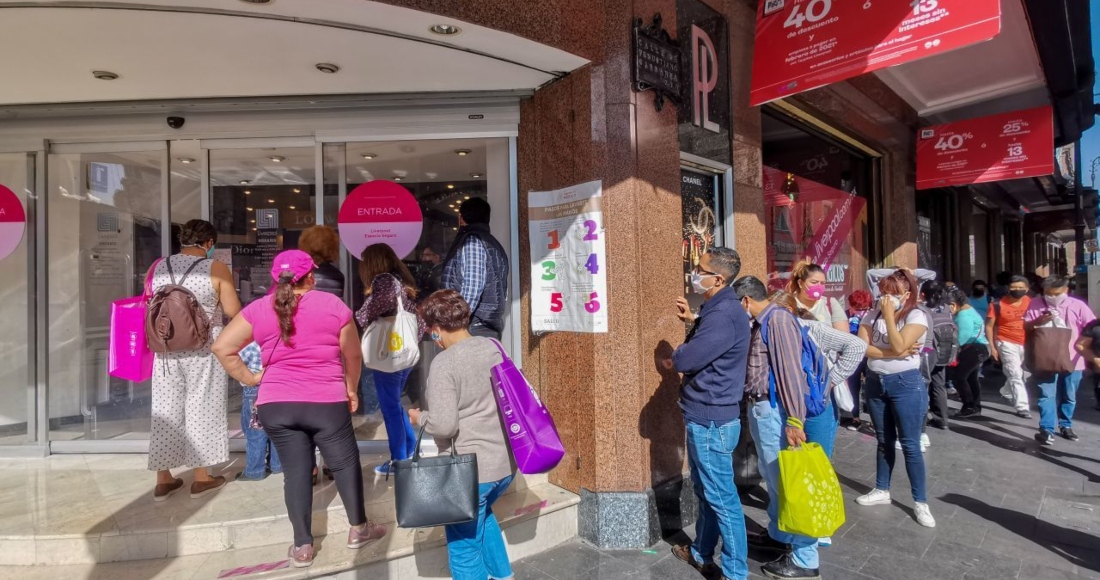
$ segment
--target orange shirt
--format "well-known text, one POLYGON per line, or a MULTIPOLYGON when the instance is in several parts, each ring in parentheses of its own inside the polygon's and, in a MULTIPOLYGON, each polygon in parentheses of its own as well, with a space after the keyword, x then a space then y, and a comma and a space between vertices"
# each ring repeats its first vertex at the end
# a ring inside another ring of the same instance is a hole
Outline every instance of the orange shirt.
MULTIPOLYGON (((1025 345, 1025 334, 1023 317, 1030 304, 1030 297, 1025 296, 1019 305, 1014 306, 1009 302, 1010 297, 1002 298, 999 303, 1000 307, 1000 315, 996 322, 996 340, 1021 345, 1025 345)), ((990 304, 986 319, 993 320, 996 316, 996 304, 990 304)))

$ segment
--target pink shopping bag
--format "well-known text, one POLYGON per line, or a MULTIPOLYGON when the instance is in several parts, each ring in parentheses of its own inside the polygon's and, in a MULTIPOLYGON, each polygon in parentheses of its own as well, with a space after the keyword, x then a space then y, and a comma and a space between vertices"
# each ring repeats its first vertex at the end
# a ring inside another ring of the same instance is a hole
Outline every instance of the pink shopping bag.
POLYGON ((565 451, 552 417, 522 373, 507 356, 499 342, 494 341, 504 361, 491 369, 491 379, 499 410, 504 421, 513 454, 520 472, 526 474, 538 474, 547 472, 556 467, 564 456, 565 451))
MULTIPOLYGON (((111 306, 110 335, 108 358, 108 371, 111 376, 135 382, 141 382, 149 379, 152 375, 154 356, 152 351, 148 348, 145 335, 146 308, 150 292, 148 276, 145 285, 145 292, 141 295, 114 301, 111 306)), ((156 262, 150 270, 149 275, 155 270, 156 262)))

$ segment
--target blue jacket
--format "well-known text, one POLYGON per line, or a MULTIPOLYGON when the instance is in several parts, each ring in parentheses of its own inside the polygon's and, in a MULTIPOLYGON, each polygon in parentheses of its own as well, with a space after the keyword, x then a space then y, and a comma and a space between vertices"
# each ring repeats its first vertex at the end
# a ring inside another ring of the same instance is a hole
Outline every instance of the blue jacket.
POLYGON ((706 425, 712 422, 723 424, 739 418, 739 406, 744 394, 751 333, 749 319, 732 289, 728 287, 722 289, 701 307, 697 320, 686 342, 675 350, 672 358, 675 369, 684 375, 680 403, 687 421, 706 425))

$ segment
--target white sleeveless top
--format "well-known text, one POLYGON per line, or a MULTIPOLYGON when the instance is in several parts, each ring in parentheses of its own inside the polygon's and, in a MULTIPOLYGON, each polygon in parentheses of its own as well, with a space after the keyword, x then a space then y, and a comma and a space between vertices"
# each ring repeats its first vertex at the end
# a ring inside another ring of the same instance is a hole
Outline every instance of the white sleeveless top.
POLYGON ((172 283, 172 277, 169 275, 167 261, 171 259, 171 266, 177 285, 183 280, 182 286, 186 288, 194 294, 209 318, 211 322, 214 338, 223 326, 223 316, 218 296, 214 289, 211 273, 213 260, 184 254, 175 254, 159 262, 154 270, 151 285, 151 290, 154 294, 158 289, 172 283), (184 280, 183 275, 198 260, 203 260, 203 263, 198 264, 184 280))

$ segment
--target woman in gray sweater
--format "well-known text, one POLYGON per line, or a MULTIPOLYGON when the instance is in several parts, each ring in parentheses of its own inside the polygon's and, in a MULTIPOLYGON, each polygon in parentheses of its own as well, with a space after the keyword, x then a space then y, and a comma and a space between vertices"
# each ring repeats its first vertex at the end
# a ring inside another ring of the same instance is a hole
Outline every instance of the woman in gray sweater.
POLYGON ((410 422, 423 426, 426 433, 435 437, 441 451, 448 451, 452 443, 459 454, 475 453, 478 463, 480 506, 478 518, 472 522, 445 526, 451 572, 454 580, 512 579, 513 575, 500 526, 492 511, 492 505, 505 491, 513 480, 515 467, 492 390, 491 369, 503 361, 495 342, 487 338, 472 336, 469 331, 470 308, 457 291, 443 290, 434 293, 421 303, 419 312, 435 343, 444 350, 432 362, 426 388, 422 394, 423 410, 409 409, 410 422))

